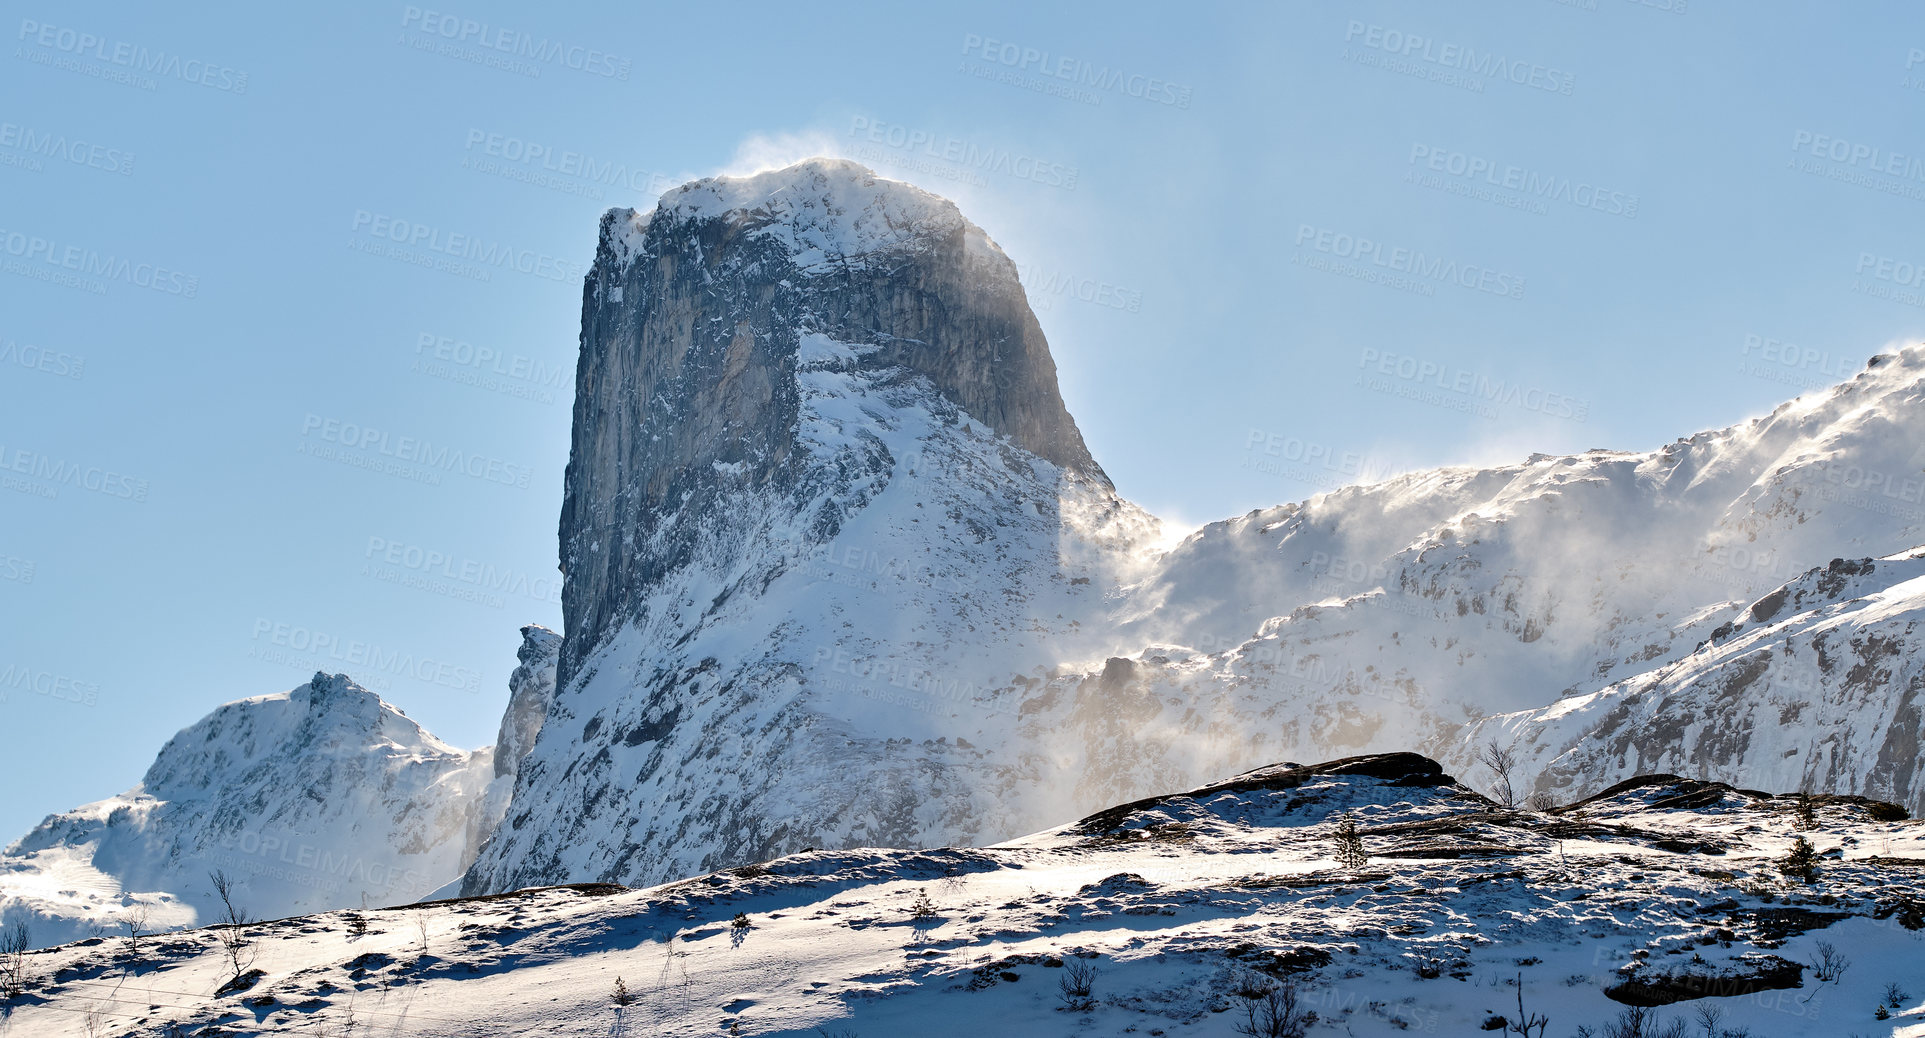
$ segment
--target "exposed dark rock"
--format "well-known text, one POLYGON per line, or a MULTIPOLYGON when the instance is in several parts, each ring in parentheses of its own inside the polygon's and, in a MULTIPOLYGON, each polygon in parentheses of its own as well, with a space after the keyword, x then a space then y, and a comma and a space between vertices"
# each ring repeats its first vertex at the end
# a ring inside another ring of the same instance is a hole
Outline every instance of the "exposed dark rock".
POLYGON ((1631 1006, 1652 1007, 1707 997, 1735 997, 1763 991, 1802 987, 1802 964, 1771 955, 1745 955, 1719 968, 1708 965, 1681 964, 1661 971, 1639 970, 1631 977, 1606 989, 1605 994, 1615 1001, 1631 1006))

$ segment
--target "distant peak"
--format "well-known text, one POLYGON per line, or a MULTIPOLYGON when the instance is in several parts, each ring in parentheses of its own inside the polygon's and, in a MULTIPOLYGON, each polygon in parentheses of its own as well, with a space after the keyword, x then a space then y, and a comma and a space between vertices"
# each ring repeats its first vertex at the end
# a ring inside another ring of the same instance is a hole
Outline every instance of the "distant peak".
POLYGON ((317 671, 310 680, 309 685, 316 696, 337 695, 359 688, 346 673, 341 673, 330 675, 323 671, 317 671))

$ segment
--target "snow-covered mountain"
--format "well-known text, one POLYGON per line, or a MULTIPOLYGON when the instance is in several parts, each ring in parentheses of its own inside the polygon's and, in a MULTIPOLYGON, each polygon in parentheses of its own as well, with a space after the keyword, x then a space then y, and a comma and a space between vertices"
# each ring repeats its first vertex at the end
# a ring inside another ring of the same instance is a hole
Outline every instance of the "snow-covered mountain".
POLYGON ((1015 1036, 1284 1034, 1301 1038, 1479 1034, 1541 1018, 1554 1038, 1602 1032, 1639 1013, 1647 1036, 1675 1023, 1723 1038, 1925 1033, 1925 997, 1915 972, 1925 931, 1925 829, 1868 800, 1816 797, 1805 823, 1794 799, 1670 776, 1646 777, 1548 813, 1501 812, 1414 753, 1259 769, 1225 782, 1121 805, 1009 844, 979 849, 812 851, 638 891, 603 885, 548 888, 377 911, 327 913, 230 930, 191 930, 133 950, 123 938, 84 942, 24 957, 25 992, 11 1003, 6 1033, 23 1038, 46 1035, 385 1034, 470 1038, 501 1035, 1015 1036), (1801 837, 1814 851, 1810 883, 1788 876, 1782 860, 1801 837), (1357 824, 1360 860, 1339 857, 1344 820, 1357 824))
POLYGON ((755 178, 706 180, 667 195, 654 212, 611 211, 586 288, 574 431, 561 530, 566 636, 556 702, 519 773, 509 814, 467 879, 469 893, 582 878, 664 879, 805 847, 987 842, 1073 812, 1047 783, 1049 769, 1017 735, 1015 676, 1103 656, 1123 644, 1102 618, 1106 592, 1137 578, 1160 531, 1154 519, 1117 497, 1060 402, 1053 366, 1010 259, 948 202, 846 163, 818 161, 755 178))
MULTIPOLYGON (((560 881, 652 882, 814 847, 989 843, 1100 807, 1279 759, 1423 748, 1462 766, 1465 724, 1586 694, 1677 665, 1735 611, 1805 569, 1837 557, 1884 556, 1925 542, 1925 349, 1883 354, 1849 383, 1787 403, 1768 416, 1645 451, 1533 457, 1516 466, 1419 472, 1211 524, 1172 547, 1154 518, 1119 497, 1083 445, 1055 387, 1054 366, 1008 257, 948 202, 845 162, 814 160, 774 173, 700 181, 666 195, 654 210, 609 212, 586 289, 573 444, 560 532, 567 632, 553 708, 518 776, 508 814, 463 884, 469 894, 560 881)), ((1784 738, 1810 749, 1835 735, 1812 712, 1786 721, 1784 738)), ((1918 731, 1917 715, 1899 712, 1893 738, 1918 731)))
POLYGON ((220 912, 208 875, 218 869, 233 879, 238 901, 257 918, 273 918, 356 905, 391 905, 415 901, 459 877, 505 807, 513 773, 552 692, 559 637, 540 626, 523 628, 522 664, 510 680, 511 703, 498 746, 468 752, 447 745, 346 675, 319 674, 293 691, 229 702, 170 739, 134 790, 52 816, 0 853, 0 918, 29 923, 36 945, 76 940, 100 931, 122 933, 130 920, 143 919, 151 932, 207 924, 220 912))
POLYGON ((1733 613, 1695 651, 1670 665, 1549 706, 1487 719, 1468 729, 1456 756, 1466 760, 1488 741, 1517 747, 1520 775, 1546 791, 1569 792, 1655 770, 1707 776, 1758 787, 1856 793, 1904 804, 1916 813, 1925 798, 1920 713, 1925 704, 1925 549, 1879 559, 1834 559, 1733 613))
POLYGON ((205 917, 209 855, 254 884, 253 908, 268 914, 565 882, 653 883, 817 848, 989 845, 1098 809, 1280 760, 1421 749, 1477 781, 1477 747, 1516 741, 1522 780, 1569 797, 1653 768, 1774 788, 1871 793, 1922 813, 1916 559, 1899 557, 1925 542, 1925 347, 1885 352, 1845 384, 1801 397, 1763 417, 1649 450, 1534 456, 1517 465, 1420 471, 1211 524, 1173 544, 1155 518, 1121 498, 1087 449, 1057 390, 1053 360, 1008 256, 949 202, 842 161, 813 160, 778 172, 690 183, 648 210, 608 212, 586 286, 573 440, 559 530, 567 637, 527 627, 496 747, 468 753, 445 746, 360 689, 313 710, 313 689, 229 705, 178 738, 135 792, 50 819, 0 860, 0 897, 70 935, 140 899, 174 925, 205 917), (405 888, 333 881, 339 867, 404 877, 405 888))

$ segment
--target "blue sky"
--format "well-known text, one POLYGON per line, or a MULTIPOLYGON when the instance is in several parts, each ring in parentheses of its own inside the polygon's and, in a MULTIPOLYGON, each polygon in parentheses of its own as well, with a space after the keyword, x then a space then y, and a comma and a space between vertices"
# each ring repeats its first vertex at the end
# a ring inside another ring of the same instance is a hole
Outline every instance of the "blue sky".
POLYGON ((568 441, 580 289, 603 208, 642 205, 682 180, 828 152, 955 198, 1023 267, 1074 415, 1122 491, 1162 516, 1197 524, 1397 469, 1607 447, 1639 449, 1738 420, 1856 370, 1873 351, 1925 329, 1925 13, 1910 5, 1608 0, 1585 2, 1148 5, 579 6, 566 11, 463 1, 452 6, 17 5, 0 71, 0 720, 1 835, 134 784, 164 739, 223 701, 292 688, 318 667, 352 674, 456 745, 492 742, 522 622, 560 623, 554 539, 568 441), (430 471, 408 460, 445 447, 461 467, 430 471))

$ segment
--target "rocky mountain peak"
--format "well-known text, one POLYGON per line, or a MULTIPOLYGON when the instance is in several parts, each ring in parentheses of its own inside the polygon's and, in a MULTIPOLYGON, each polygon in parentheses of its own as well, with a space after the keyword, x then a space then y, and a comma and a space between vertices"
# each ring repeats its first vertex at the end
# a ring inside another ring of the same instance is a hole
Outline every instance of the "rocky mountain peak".
MULTIPOLYGON (((725 502, 744 492, 785 497, 799 510, 820 487, 824 465, 801 441, 803 380, 811 367, 893 373, 896 379, 923 380, 965 416, 1040 458, 1108 486, 1062 401, 1049 348, 1008 256, 948 201, 843 160, 814 159, 777 171, 696 181, 664 196, 653 211, 611 210, 603 218, 596 260, 586 280, 572 445, 560 531, 567 641, 559 671, 562 682, 660 577, 690 560, 701 529, 731 522, 725 502)), ((809 518, 805 536, 818 542, 834 535, 844 517, 826 510, 809 518)), ((860 464, 877 468, 896 460, 874 455, 860 464)))

